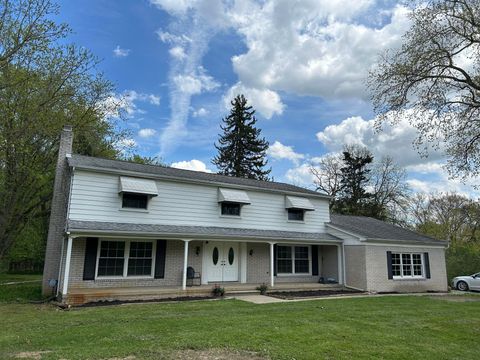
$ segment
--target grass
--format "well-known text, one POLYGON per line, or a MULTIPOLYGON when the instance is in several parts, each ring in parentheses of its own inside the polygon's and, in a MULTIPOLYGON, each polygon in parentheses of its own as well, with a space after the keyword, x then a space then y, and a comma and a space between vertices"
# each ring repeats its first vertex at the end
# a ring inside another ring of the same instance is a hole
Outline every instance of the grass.
POLYGON ((0 273, 0 303, 11 302, 25 302, 39 300, 42 298, 41 293, 41 283, 42 275, 34 274, 4 274, 0 273), (19 284, 8 284, 6 283, 16 282, 19 284))
POLYGON ((172 359, 179 350, 192 349, 194 355, 196 350, 211 349, 225 349, 233 351, 253 351, 267 358, 278 359, 409 359, 413 358, 432 359, 477 359, 480 352, 480 302, 451 302, 431 297, 406 296, 402 297, 382 297, 324 300, 256 305, 236 300, 203 301, 82 308, 69 311, 61 311, 50 305, 38 305, 4 302, 0 304, 0 358, 11 358, 22 352, 50 351, 41 355, 43 359, 105 359, 132 356, 136 359, 172 359))

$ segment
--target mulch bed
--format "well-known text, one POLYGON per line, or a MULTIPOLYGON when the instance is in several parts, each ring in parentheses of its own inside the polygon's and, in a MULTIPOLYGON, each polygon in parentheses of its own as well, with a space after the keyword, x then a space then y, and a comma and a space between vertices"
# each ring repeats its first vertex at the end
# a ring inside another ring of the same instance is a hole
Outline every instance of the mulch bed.
POLYGON ((125 304, 146 303, 173 302, 184 301, 189 301, 206 300, 217 299, 220 297, 208 296, 184 296, 182 297, 175 297, 154 299, 140 300, 127 300, 123 301, 119 300, 105 301, 101 301, 91 302, 80 305, 73 306, 76 308, 79 308, 104 306, 121 305, 125 304))
POLYGON ((271 297, 290 300, 293 299, 315 297, 323 297, 333 295, 348 295, 363 294, 363 292, 354 290, 312 290, 310 291, 292 291, 272 292, 268 292, 266 295, 271 297))

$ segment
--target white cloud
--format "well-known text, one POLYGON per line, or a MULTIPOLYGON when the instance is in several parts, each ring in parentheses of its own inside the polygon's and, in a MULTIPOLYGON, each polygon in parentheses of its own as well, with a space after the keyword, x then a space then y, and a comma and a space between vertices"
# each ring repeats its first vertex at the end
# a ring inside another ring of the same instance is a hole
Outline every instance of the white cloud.
POLYGON ((310 170, 310 164, 302 164, 300 165, 288 170, 285 175, 287 181, 295 185, 304 187, 309 188, 314 188, 314 177, 310 170))
POLYGON ((134 90, 127 90, 120 94, 113 94, 100 104, 98 105, 104 113, 105 118, 118 118, 121 114, 125 114, 127 118, 131 118, 138 114, 142 114, 146 112, 137 106, 137 102, 148 102, 154 105, 160 105, 160 97, 156 95, 152 94, 140 93, 134 90))
POLYGON ((345 144, 356 144, 367 147, 377 160, 387 155, 392 157, 396 163, 406 168, 408 175, 407 184, 416 192, 442 192, 453 191, 472 196, 479 195, 473 188, 474 183, 473 179, 465 183, 458 179, 451 179, 444 167, 446 158, 441 148, 436 151, 429 149, 427 157, 422 157, 413 143, 418 135, 417 129, 409 123, 413 118, 408 119, 412 112, 408 111, 404 113, 393 113, 389 114, 390 119, 396 118, 397 124, 393 126, 388 124, 383 127, 383 131, 377 132, 374 127, 375 119, 365 120, 360 117, 350 117, 337 124, 327 126, 323 131, 317 133, 317 138, 330 152, 340 152, 345 144))
POLYGON ((280 96, 274 91, 266 89, 262 89, 250 88, 245 86, 239 82, 231 87, 227 92, 223 98, 226 110, 231 108, 231 102, 234 97, 240 94, 244 95, 248 101, 249 105, 250 105, 263 116, 269 120, 274 115, 281 115, 285 107, 281 100, 280 96))
POLYGON ((199 1, 195 0, 150 0, 150 3, 158 7, 171 14, 175 15, 179 15, 183 14, 193 7, 199 1))
MULTIPOLYGON (((416 128, 412 126, 406 118, 409 115, 403 115, 399 113, 390 115, 397 117, 398 123, 394 126, 386 124, 381 132, 377 132, 375 128, 375 119, 365 120, 361 117, 357 116, 348 118, 337 124, 330 125, 316 134, 317 138, 328 150, 337 152, 342 150, 343 146, 347 144, 355 144, 367 147, 373 154, 377 158, 388 155, 392 157, 399 165, 406 166, 425 163, 427 160, 420 156, 413 143, 418 135, 416 128)), ((443 155, 441 151, 429 151, 428 161, 435 161, 443 159, 443 155)))
POLYGON ((294 151, 293 147, 284 145, 278 141, 275 141, 274 144, 269 146, 267 153, 269 156, 275 159, 286 159, 291 161, 297 164, 301 160, 305 157, 303 154, 297 153, 294 151))
POLYGON ((148 97, 147 95, 149 102, 153 105, 158 105, 156 106, 160 105, 160 97, 156 95, 152 94, 148 94, 148 97))
POLYGON ((200 67, 198 73, 184 74, 179 74, 173 77, 173 82, 176 88, 176 91, 190 95, 194 95, 202 93, 204 91, 211 91, 216 89, 220 85, 213 78, 205 73, 204 69, 200 67))
POLYGON ((114 56, 117 57, 127 57, 129 55, 130 51, 130 49, 122 49, 118 44, 115 49, 113 51, 114 56))
POLYGON ((179 35, 174 34, 167 31, 163 31, 162 29, 157 29, 156 33, 160 41, 164 43, 171 44, 182 44, 184 45, 191 42, 192 40, 187 36, 183 34, 179 35))
POLYGON ((209 169, 208 169, 205 163, 201 161, 196 159, 193 159, 189 161, 184 161, 176 162, 171 164, 171 167, 188 170, 198 171, 210 173, 213 172, 209 169))
POLYGON ((185 52, 183 47, 179 46, 175 46, 170 49, 169 52, 171 56, 179 60, 183 60, 186 56, 185 52))
POLYGON ((329 98, 343 96, 365 97, 364 78, 372 64, 376 61, 378 53, 385 49, 399 46, 402 35, 408 27, 409 22, 406 8, 398 6, 390 10, 391 20, 382 26, 364 25, 368 22, 359 21, 375 1, 343 0, 339 1, 323 0, 315 0, 298 2, 269 0, 264 2, 237 2, 230 14, 232 24, 243 37, 248 49, 246 53, 234 56, 232 60, 234 69, 242 83, 247 87, 285 91, 301 95, 323 96, 329 98))
POLYGON ((172 28, 180 29, 178 34, 167 33, 160 30, 157 33, 162 41, 171 43, 173 48, 182 46, 185 57, 180 59, 179 57, 173 57, 170 66, 169 84, 170 86, 170 101, 171 115, 168 123, 161 134, 160 141, 161 150, 159 154, 164 155, 177 145, 180 139, 186 136, 188 132, 186 127, 190 109, 191 97, 202 93, 206 91, 212 91, 221 86, 206 71, 201 65, 201 61, 208 48, 208 44, 211 37, 215 34, 215 30, 209 25, 205 17, 200 16, 198 12, 194 12, 187 15, 177 22, 174 22, 172 28))
POLYGON ((154 136, 156 134, 156 130, 155 129, 147 128, 143 128, 145 129, 141 129, 138 131, 138 135, 143 138, 148 138, 154 136))
POLYGON ((197 110, 194 110, 192 115, 194 116, 192 117, 203 117, 207 115, 208 115, 209 111, 202 107, 197 110))
POLYGON ((130 153, 130 152, 136 148, 138 144, 137 144, 135 140, 130 138, 126 138, 119 141, 115 144, 115 147, 124 154, 130 153))

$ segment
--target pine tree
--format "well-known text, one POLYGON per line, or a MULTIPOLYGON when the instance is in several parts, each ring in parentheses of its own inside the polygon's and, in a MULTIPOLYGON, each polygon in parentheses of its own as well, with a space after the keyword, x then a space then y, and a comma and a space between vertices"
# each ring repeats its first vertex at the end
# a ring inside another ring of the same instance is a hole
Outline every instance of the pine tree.
POLYGON ((256 120, 252 106, 248 106, 246 98, 242 95, 238 95, 231 102, 232 107, 230 113, 227 117, 222 119, 223 123, 221 127, 224 135, 219 135, 219 144, 214 144, 219 154, 213 159, 212 163, 216 165, 220 174, 231 176, 249 178, 261 180, 269 180, 268 175, 272 169, 264 169, 267 164, 266 154, 269 144, 265 138, 260 138, 261 130, 255 127, 256 120))
POLYGON ((339 198, 334 206, 334 211, 345 214, 356 215, 370 215, 370 203, 371 195, 366 188, 370 180, 369 174, 371 171, 368 166, 373 162, 373 157, 368 150, 359 148, 347 148, 343 153, 343 158, 344 166, 340 169, 341 173, 341 177, 340 184, 341 188, 339 198))

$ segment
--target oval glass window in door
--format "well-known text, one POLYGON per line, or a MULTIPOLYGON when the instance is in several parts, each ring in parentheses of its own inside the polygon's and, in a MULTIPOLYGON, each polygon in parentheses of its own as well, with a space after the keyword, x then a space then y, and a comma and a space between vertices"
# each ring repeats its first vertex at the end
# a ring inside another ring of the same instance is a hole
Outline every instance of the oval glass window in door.
POLYGON ((232 265, 234 261, 234 251, 232 247, 229 250, 228 257, 228 261, 230 265, 232 265))
POLYGON ((216 246, 213 250, 212 258, 214 266, 215 265, 218 263, 219 253, 218 249, 216 246))

